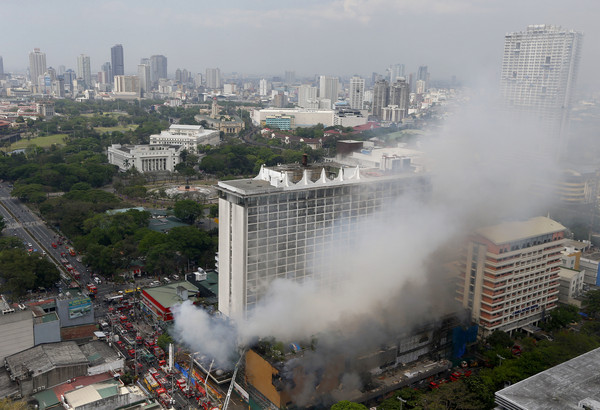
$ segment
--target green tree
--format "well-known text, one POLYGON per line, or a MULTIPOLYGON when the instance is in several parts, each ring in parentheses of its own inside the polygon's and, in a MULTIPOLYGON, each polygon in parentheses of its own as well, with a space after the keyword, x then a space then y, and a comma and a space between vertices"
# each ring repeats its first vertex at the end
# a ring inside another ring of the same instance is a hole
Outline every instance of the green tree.
POLYGON ((192 223, 202 214, 203 210, 203 206, 199 203, 193 200, 182 200, 175 203, 173 211, 175 216, 183 221, 187 223, 192 223))
POLYGON ((158 337, 157 341, 157 345, 162 349, 166 352, 170 343, 173 343, 173 340, 169 333, 165 332, 158 337))
POLYGON ((510 336, 505 332, 500 330, 496 330, 487 338, 487 342, 494 348, 500 347, 506 348, 513 347, 514 343, 510 336))
POLYGON ((331 410, 367 410, 367 407, 361 404, 348 401, 341 401, 331 406, 331 410))
POLYGON ((0 216, 0 231, 1 231, 5 228, 6 224, 4 220, 4 218, 1 214, 0 216))
POLYGON ((586 293, 584 299, 583 304, 585 312, 592 316, 596 317, 600 311, 600 290, 591 290, 586 293))

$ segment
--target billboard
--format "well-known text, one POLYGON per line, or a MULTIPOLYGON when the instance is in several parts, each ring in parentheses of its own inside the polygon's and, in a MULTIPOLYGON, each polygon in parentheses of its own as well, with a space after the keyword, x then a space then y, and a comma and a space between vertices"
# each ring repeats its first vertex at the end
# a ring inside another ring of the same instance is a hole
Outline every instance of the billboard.
POLYGON ((75 299, 69 301, 68 303, 69 319, 73 319, 81 317, 90 314, 92 310, 92 306, 91 299, 87 297, 75 299))

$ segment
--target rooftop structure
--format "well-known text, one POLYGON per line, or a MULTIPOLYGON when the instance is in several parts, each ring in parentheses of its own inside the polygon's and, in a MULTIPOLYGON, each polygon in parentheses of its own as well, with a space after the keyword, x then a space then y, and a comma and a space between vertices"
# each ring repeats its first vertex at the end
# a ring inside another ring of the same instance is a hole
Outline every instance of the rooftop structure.
POLYGON ((598 385, 600 378, 597 369, 597 365, 600 360, 600 347, 561 364, 553 367, 503 389, 495 393, 496 404, 498 409, 515 410, 539 410, 594 409, 600 408, 600 392, 598 385))

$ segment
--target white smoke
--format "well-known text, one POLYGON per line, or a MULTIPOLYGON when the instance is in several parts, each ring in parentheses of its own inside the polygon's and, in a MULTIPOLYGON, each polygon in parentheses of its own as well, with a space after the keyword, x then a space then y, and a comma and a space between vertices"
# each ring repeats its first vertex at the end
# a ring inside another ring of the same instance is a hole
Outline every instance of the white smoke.
POLYGON ((258 339, 271 337, 283 341, 302 341, 318 334, 320 342, 327 339, 327 334, 340 334, 348 340, 347 349, 376 346, 399 329, 442 316, 454 295, 454 289, 444 285, 437 253, 448 244, 458 246, 467 232, 477 227, 498 222, 503 218, 530 216, 546 211, 548 203, 533 186, 540 187, 554 178, 556 167, 548 158, 531 154, 537 149, 529 144, 536 129, 526 127, 516 131, 514 125, 504 121, 495 106, 487 101, 477 101, 454 113, 437 136, 422 139, 422 147, 431 163, 434 190, 431 201, 425 202, 408 195, 397 200, 394 213, 379 214, 364 222, 363 233, 353 241, 351 246, 336 248, 331 255, 334 272, 320 275, 325 281, 306 281, 302 283, 281 279, 270 282, 266 295, 245 318, 235 318, 235 328, 222 325, 191 305, 185 304, 175 312, 175 326, 182 340, 193 348, 215 357, 223 365, 234 356, 231 352, 236 345, 245 345, 258 339), (351 338, 359 334, 360 342, 354 344, 351 338), (336 286, 326 286, 329 279, 336 286))

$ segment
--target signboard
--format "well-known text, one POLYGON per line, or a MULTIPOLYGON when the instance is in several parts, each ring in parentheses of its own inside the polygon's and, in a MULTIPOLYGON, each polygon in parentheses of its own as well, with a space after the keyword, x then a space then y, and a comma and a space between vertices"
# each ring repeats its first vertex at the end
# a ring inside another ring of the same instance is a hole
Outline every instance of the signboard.
POLYGON ((91 299, 87 297, 76 299, 71 300, 68 304, 69 318, 71 319, 75 319, 91 313, 92 307, 91 299))

